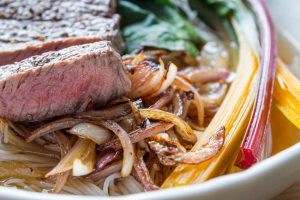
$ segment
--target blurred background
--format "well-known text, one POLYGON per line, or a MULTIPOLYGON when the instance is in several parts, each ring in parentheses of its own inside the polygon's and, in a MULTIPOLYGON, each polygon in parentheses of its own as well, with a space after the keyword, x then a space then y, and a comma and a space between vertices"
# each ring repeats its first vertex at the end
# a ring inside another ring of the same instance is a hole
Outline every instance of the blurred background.
MULTIPOLYGON (((272 14, 274 22, 277 27, 278 30, 287 34, 291 35, 300 44, 300 25, 299 27, 300 21, 300 0, 267 0, 268 5, 272 14)), ((299 182, 293 185, 284 192, 277 197, 272 200, 299 200, 300 198, 300 179, 299 182)), ((297 66, 297 68, 300 67, 300 66, 297 66)))
POLYGON ((295 38, 299 41, 300 41, 300 25, 299 27, 300 21, 300 0, 267 0, 270 9, 274 19, 274 21, 279 30, 286 30, 295 38))

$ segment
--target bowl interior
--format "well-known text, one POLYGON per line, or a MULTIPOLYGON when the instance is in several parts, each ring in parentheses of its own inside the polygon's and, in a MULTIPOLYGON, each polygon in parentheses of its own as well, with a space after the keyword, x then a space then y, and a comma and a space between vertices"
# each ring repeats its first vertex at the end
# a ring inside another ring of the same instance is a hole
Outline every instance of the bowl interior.
MULTIPOLYGON (((87 200, 120 199, 204 199, 227 199, 236 200, 241 199, 245 200, 249 199, 268 199, 278 194, 294 182, 300 177, 300 149, 300 145, 299 143, 291 147, 262 162, 257 164, 248 170, 238 173, 224 176, 216 178, 201 184, 189 186, 167 189, 159 191, 136 194, 119 197, 79 196, 69 195, 61 195, 41 193, 31 192, 23 190, 17 190, 13 188, 0 187, 0 199, 11 200, 38 200, 42 199, 49 200, 87 200)), ((300 60, 299 46, 298 46, 296 41, 286 32, 282 32, 278 34, 278 39, 279 53, 283 60, 290 65, 292 70, 300 78, 300 69, 295 66, 299 66, 300 60)))

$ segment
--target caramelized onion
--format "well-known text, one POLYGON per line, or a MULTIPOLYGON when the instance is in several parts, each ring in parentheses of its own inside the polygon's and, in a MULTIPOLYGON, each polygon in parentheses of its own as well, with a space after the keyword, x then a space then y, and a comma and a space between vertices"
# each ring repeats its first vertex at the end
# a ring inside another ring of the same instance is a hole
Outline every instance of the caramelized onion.
POLYGON ((191 104, 191 100, 186 96, 188 95, 184 95, 182 99, 183 103, 183 109, 182 113, 183 112, 181 116, 184 120, 185 119, 187 115, 191 104))
POLYGON ((143 106, 143 103, 141 99, 140 99, 135 102, 137 103, 131 102, 133 101, 129 101, 129 105, 130 104, 134 119, 135 124, 133 125, 136 126, 136 125, 141 123, 141 119, 138 108, 143 106))
POLYGON ((153 140, 149 141, 149 146, 150 144, 151 149, 155 151, 159 157, 162 164, 167 165, 173 165, 177 163, 194 164, 198 164, 205 161, 210 159, 219 152, 222 147, 224 143, 225 138, 225 129, 226 128, 222 127, 209 139, 208 143, 205 144, 200 148, 196 150, 187 152, 182 151, 182 149, 177 147, 178 146, 174 144, 170 145, 170 142, 164 141, 155 141, 153 140))
MULTIPOLYGON (((160 94, 164 91, 172 84, 175 79, 177 72, 177 66, 172 63, 170 63, 169 68, 167 73, 166 78, 163 82, 159 90, 150 95, 149 97, 152 97, 156 96, 160 94)), ((161 64, 162 65, 163 65, 162 61, 161 64)))
POLYGON ((90 108, 88 107, 93 107, 92 102, 92 98, 90 95, 82 104, 79 108, 77 112, 83 112, 87 110, 88 109, 90 108))
POLYGON ((180 93, 176 93, 174 96, 172 103, 173 103, 173 113, 177 116, 182 116, 183 114, 183 102, 179 94, 180 93))
POLYGON ((76 159, 80 159, 85 158, 90 147, 95 143, 89 140, 79 138, 75 144, 71 149, 56 166, 48 173, 44 176, 46 177, 60 173, 67 171, 71 169, 72 169, 74 160, 76 159))
POLYGON ((160 188, 154 184, 150 176, 149 172, 145 163, 143 159, 143 156, 141 150, 138 148, 136 152, 135 160, 134 161, 135 177, 142 183, 144 187, 147 191, 157 190, 160 188))
POLYGON ((222 102, 227 92, 227 90, 228 86, 226 84, 222 84, 218 89, 216 92, 210 93, 205 95, 201 95, 201 100, 205 108, 215 108, 221 105, 222 102))
POLYGON ((206 68, 200 68, 190 67, 180 72, 180 74, 188 79, 193 83, 201 84, 211 82, 216 82, 222 80, 226 81, 226 79, 230 77, 230 72, 224 69, 206 68))
POLYGON ((103 152, 102 153, 101 151, 99 155, 97 155, 98 159, 95 165, 95 170, 98 171, 102 170, 104 167, 113 162, 121 158, 121 153, 123 152, 119 151, 107 150, 103 152))
POLYGON ((106 167, 102 170, 100 171, 96 171, 86 176, 86 178, 94 181, 97 181, 112 174, 121 170, 122 166, 122 162, 120 160, 119 162, 115 162, 110 165, 106 167))
POLYGON ((160 65, 158 65, 150 61, 142 61, 135 65, 135 63, 129 66, 134 68, 128 73, 128 75, 131 81, 131 91, 129 95, 132 99, 150 95, 157 91, 160 88, 163 81, 165 71, 164 66, 162 60, 160 65))
POLYGON ((203 127, 201 127, 191 119, 189 118, 186 119, 187 122, 195 132, 195 130, 199 131, 203 131, 206 129, 203 127))
POLYGON ((196 137, 193 132, 193 131, 187 123, 179 117, 171 113, 156 109, 140 109, 140 113, 141 117, 149 119, 157 120, 161 120, 169 123, 173 123, 178 130, 179 133, 184 140, 188 141, 193 143, 196 142, 196 137))
POLYGON ((90 123, 81 123, 76 125, 69 130, 69 133, 76 135, 79 137, 92 140, 93 141, 97 144, 99 145, 108 141, 112 138, 112 135, 109 130, 106 129, 100 126, 95 125, 90 123))
POLYGON ((149 107, 155 109, 159 109, 169 103, 172 99, 173 98, 175 89, 172 87, 168 89, 163 93, 163 94, 161 98, 160 98, 151 106, 149 107))
MULTIPOLYGON (((130 137, 132 143, 136 143, 145 139, 146 138, 158 133, 166 131, 174 126, 172 125, 174 124, 168 123, 159 122, 150 125, 144 128, 141 128, 129 133, 129 137, 130 137)), ((98 145, 98 150, 102 151, 105 150, 109 149, 120 150, 122 147, 120 140, 117 138, 110 141, 99 146, 98 145)))
POLYGON ((106 121, 100 121, 99 123, 103 126, 115 133, 119 139, 122 145, 123 149, 123 164, 121 172, 122 177, 127 177, 131 173, 133 165, 134 157, 134 151, 132 143, 129 136, 127 132, 115 122, 108 120, 106 121))
POLYGON ((30 142, 40 137, 49 133, 50 133, 64 129, 70 128, 82 122, 82 120, 80 119, 68 118, 64 118, 62 119, 56 120, 49 123, 43 125, 39 128, 33 131, 31 135, 27 138, 26 139, 27 142, 30 142))
POLYGON ((205 110, 205 117, 214 117, 214 115, 218 112, 219 108, 208 108, 206 109, 205 110))
POLYGON ((145 59, 145 54, 146 53, 142 52, 140 53, 132 59, 131 64, 135 65, 140 63, 141 62, 145 59))
MULTIPOLYGON (((61 158, 63 158, 70 150, 71 149, 71 145, 69 140, 63 133, 59 132, 58 132, 54 134, 54 135, 61 150, 61 158)), ((59 193, 67 181, 68 178, 71 172, 70 170, 65 172, 57 174, 55 185, 53 189, 54 194, 55 193, 59 193)))
POLYGON ((85 117, 97 117, 101 119, 106 119, 106 120, 110 119, 114 119, 122 117, 127 115, 131 113, 131 108, 129 104, 127 103, 122 103, 124 104, 115 105, 109 108, 107 108, 99 110, 95 110, 79 113, 76 115, 78 118, 85 117))
POLYGON ((198 114, 198 122, 200 126, 203 126, 204 118, 204 108, 203 104, 201 100, 201 98, 198 92, 192 85, 182 78, 178 76, 176 76, 176 78, 174 82, 175 86, 185 91, 189 92, 189 91, 193 93, 193 101, 195 104, 197 108, 198 114))

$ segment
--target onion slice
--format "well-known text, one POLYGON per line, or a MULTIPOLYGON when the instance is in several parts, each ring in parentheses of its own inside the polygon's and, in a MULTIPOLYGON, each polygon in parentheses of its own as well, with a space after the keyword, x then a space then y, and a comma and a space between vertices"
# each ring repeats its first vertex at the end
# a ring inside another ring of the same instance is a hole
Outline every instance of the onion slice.
POLYGON ((182 137, 185 140, 190 142, 195 143, 197 139, 192 129, 191 128, 184 120, 177 116, 171 113, 156 109, 140 109, 140 114, 142 118, 146 118, 148 119, 166 121, 164 122, 173 123, 177 128, 179 133, 182 137))
MULTIPOLYGON (((158 133, 164 132, 168 130, 173 127, 173 124, 169 123, 158 122, 150 125, 147 127, 138 129, 128 134, 132 143, 136 143, 145 139, 146 138, 147 138, 158 133)), ((97 149, 101 151, 109 149, 113 149, 117 151, 118 150, 122 149, 122 146, 120 140, 117 138, 110 141, 99 146, 98 147, 97 149)))
POLYGON ((73 164, 76 159, 78 159, 82 160, 88 156, 87 152, 91 152, 91 149, 93 146, 95 151, 95 143, 87 139, 83 139, 79 138, 75 144, 62 160, 48 173, 44 176, 46 177, 67 171, 73 168, 73 164))
POLYGON ((216 82, 222 80, 226 81, 229 76, 230 78, 231 73, 228 71, 223 69, 207 68, 200 68, 190 67, 186 69, 185 69, 178 73, 190 80, 193 83, 202 84, 210 82, 216 82))
POLYGON ((135 177, 143 184, 144 188, 148 191, 159 190, 160 188, 152 182, 154 181, 152 180, 147 167, 143 159, 143 156, 141 150, 138 148, 136 152, 135 160, 134 161, 135 177))
POLYGON ((218 153, 222 147, 224 143, 225 137, 225 128, 223 125, 216 133, 211 136, 208 142, 208 143, 202 145, 199 149, 186 152, 182 151, 182 149, 177 146, 176 143, 172 144, 171 142, 163 141, 165 140, 159 141, 149 141, 149 144, 152 150, 153 150, 157 153, 160 160, 162 164, 167 165, 173 165, 177 163, 192 164, 198 164, 205 161, 210 159, 218 153), (172 145, 168 147, 168 143, 172 145))
POLYGON ((84 157, 76 158, 73 162, 72 173, 73 171, 73 176, 83 176, 89 174, 93 171, 95 163, 95 148, 96 144, 95 143, 91 143, 86 152, 86 156, 84 157))
POLYGON ((201 95, 201 100, 203 104, 205 109, 210 108, 215 108, 221 105, 222 102, 226 95, 228 86, 226 85, 228 84, 222 84, 218 89, 218 90, 212 93, 207 94, 205 95, 201 95))
POLYGON ((162 97, 157 100, 154 104, 150 106, 150 108, 157 109, 159 109, 168 104, 172 99, 174 95, 175 88, 173 87, 172 87, 168 89, 162 94, 162 97))
POLYGON ((123 149, 123 164, 121 172, 122 177, 126 177, 130 175, 131 172, 133 167, 134 157, 134 150, 133 145, 127 132, 115 122, 108 120, 104 121, 100 121, 99 124, 101 124, 101 125, 115 133, 119 139, 122 145, 123 149))
POLYGON ((120 151, 106 150, 108 151, 101 152, 97 155, 98 159, 95 165, 95 171, 99 171, 103 169, 103 168, 109 164, 122 158, 122 156, 121 158, 122 152, 120 151))
POLYGON ((178 116, 182 117, 183 113, 183 111, 184 107, 183 102, 178 92, 177 93, 176 92, 172 101, 173 107, 173 113, 177 116, 178 116))
POLYGON ((143 97, 150 95, 157 91, 161 86, 165 74, 165 70, 163 62, 161 60, 159 66, 154 63, 150 61, 143 61, 137 64, 133 63, 132 65, 135 65, 132 73, 128 73, 128 75, 130 79, 132 84, 131 87, 131 91, 129 95, 132 99, 143 97))
MULTIPOLYGON (((69 140, 63 133, 59 132, 58 132, 54 134, 55 137, 61 150, 61 156, 62 158, 69 152, 71 148, 71 144, 69 140)), ((67 181, 71 171, 70 170, 65 172, 64 172, 57 175, 54 188, 53 187, 53 192, 55 193, 59 193, 67 181)))
POLYGON ((62 129, 70 128, 82 122, 82 120, 81 119, 67 118, 63 118, 43 125, 39 128, 33 131, 31 135, 27 138, 26 139, 27 142, 30 142, 40 137, 49 133, 50 133, 61 130, 62 129))
POLYGON ((95 125, 90 123, 81 123, 76 125, 69 130, 69 133, 76 135, 79 137, 92 140, 94 142, 99 145, 104 143, 108 141, 112 138, 112 135, 109 130, 106 129, 100 126, 95 125))
POLYGON ((99 171, 95 171, 92 173, 86 176, 86 178, 91 180, 96 181, 101 180, 101 179, 110 175, 121 170, 122 168, 122 162, 120 161, 116 162, 115 162, 104 168, 103 170, 99 171))
MULTIPOLYGON (((175 79, 177 72, 177 66, 175 64, 171 63, 170 62, 169 68, 167 73, 166 78, 163 82, 159 90, 155 92, 149 96, 150 98, 156 96, 160 94, 164 91, 172 84, 175 79)), ((161 64, 162 66, 162 63, 161 64)))
POLYGON ((187 92, 192 92, 193 94, 194 99, 193 100, 197 108, 198 114, 198 120, 199 126, 203 126, 204 120, 204 106, 202 102, 201 98, 197 90, 189 83, 181 77, 180 76, 176 76, 176 78, 174 82, 175 86, 187 92))
POLYGON ((76 115, 78 118, 85 117, 97 117, 103 119, 114 119, 122 117, 127 115, 131 113, 131 108, 129 104, 128 103, 125 103, 117 105, 107 108, 99 110, 93 110, 85 112, 79 113, 76 115))

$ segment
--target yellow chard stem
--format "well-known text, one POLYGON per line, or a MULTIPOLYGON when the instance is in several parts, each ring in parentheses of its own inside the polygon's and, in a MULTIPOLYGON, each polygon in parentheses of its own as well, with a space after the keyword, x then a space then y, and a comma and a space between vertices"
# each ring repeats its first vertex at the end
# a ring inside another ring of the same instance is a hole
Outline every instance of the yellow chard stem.
MULTIPOLYGON (((244 135, 244 131, 247 125, 247 119, 249 119, 254 101, 257 88, 258 60, 253 50, 250 46, 244 39, 242 35, 238 33, 240 47, 238 68, 236 78, 232 84, 219 110, 205 131, 203 136, 197 142, 193 149, 197 149, 207 142, 211 135, 217 131, 222 125, 225 126, 226 132, 226 136, 224 145, 220 152, 214 157, 212 159, 197 165, 179 165, 170 175, 165 181, 162 186, 164 188, 187 185, 198 183, 200 183, 209 179, 223 174, 232 161, 233 156, 240 145, 244 135)), ((238 29, 237 25, 235 28, 238 29)))
POLYGON ((273 155, 297 143, 300 139, 300 132, 297 128, 297 127, 292 124, 283 114, 277 107, 277 106, 273 104, 272 106, 271 113, 271 118, 270 118, 272 134, 272 155, 273 155))
POLYGON ((278 109, 282 112, 285 117, 290 121, 299 129, 300 129, 300 82, 288 69, 282 61, 278 59, 277 64, 278 62, 277 69, 277 73, 274 86, 274 103, 278 109))

